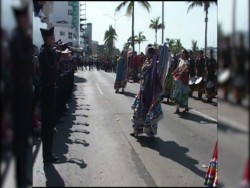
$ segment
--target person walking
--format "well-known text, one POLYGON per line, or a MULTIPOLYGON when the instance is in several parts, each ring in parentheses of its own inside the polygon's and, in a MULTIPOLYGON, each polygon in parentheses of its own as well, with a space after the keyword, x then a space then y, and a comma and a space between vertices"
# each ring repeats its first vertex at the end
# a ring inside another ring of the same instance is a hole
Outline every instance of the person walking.
POLYGON ((189 111, 188 104, 189 89, 188 85, 189 81, 188 66, 188 62, 187 57, 188 59, 188 53, 186 50, 182 50, 181 55, 181 59, 178 66, 172 74, 173 74, 175 86, 175 90, 173 94, 173 97, 176 103, 176 109, 175 113, 180 113, 179 107, 180 108, 184 108, 186 109, 182 112, 187 112, 189 111))
POLYGON ((116 74, 116 78, 114 86, 115 92, 118 93, 120 88, 122 88, 122 93, 124 93, 124 90, 126 86, 128 78, 128 68, 126 58, 127 54, 128 53, 123 50, 121 53, 119 58, 118 61, 117 69, 116 74))
POLYGON ((138 134, 145 133, 150 137, 156 136, 157 132, 157 122, 163 117, 163 113, 161 108, 160 95, 162 93, 163 89, 160 78, 161 78, 157 70, 158 66, 164 69, 164 66, 162 66, 162 62, 157 63, 158 54, 153 46, 149 44, 146 49, 146 56, 147 58, 144 63, 142 67, 141 79, 140 84, 140 89, 134 100, 132 106, 133 111, 134 109, 134 114, 131 120, 133 123, 133 133, 130 135, 138 136, 138 134))

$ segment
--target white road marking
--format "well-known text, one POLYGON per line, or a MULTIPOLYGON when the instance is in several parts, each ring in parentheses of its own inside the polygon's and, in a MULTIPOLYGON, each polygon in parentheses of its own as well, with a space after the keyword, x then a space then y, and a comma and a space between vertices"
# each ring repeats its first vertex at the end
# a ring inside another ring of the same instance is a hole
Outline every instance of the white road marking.
POLYGON ((194 109, 189 110, 192 111, 201 116, 207 119, 217 123, 217 120, 202 113, 194 109))
POLYGON ((238 129, 242 131, 249 132, 249 125, 243 125, 232 120, 227 118, 228 117, 220 116, 219 114, 218 118, 220 123, 221 122, 224 123, 230 126, 238 129))
POLYGON ((215 119, 204 114, 194 109, 189 110, 192 111, 197 114, 201 116, 214 122, 218 123, 218 121, 219 119, 219 122, 224 123, 229 126, 232 127, 239 129, 239 130, 248 132, 249 130, 248 126, 245 126, 230 119, 226 117, 218 115, 218 119, 218 120, 215 119))
POLYGON ((95 81, 97 87, 101 95, 103 95, 103 93, 100 88, 97 82, 95 81))

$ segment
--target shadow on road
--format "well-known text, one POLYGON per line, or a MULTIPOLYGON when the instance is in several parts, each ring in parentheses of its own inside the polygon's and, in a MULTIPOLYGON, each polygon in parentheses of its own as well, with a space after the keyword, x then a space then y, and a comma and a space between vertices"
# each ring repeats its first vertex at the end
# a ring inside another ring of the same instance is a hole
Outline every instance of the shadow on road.
MULTIPOLYGON (((77 139, 72 141, 71 134, 74 134, 74 132, 78 132, 88 134, 90 133, 86 130, 79 130, 79 129, 75 131, 71 128, 76 125, 76 120, 77 116, 79 116, 87 118, 89 116, 82 114, 85 112, 81 111, 80 113, 77 107, 79 104, 79 102, 83 102, 84 98, 80 101, 76 99, 82 95, 79 93, 84 93, 84 85, 81 85, 75 84, 74 92, 72 94, 70 102, 68 103, 69 109, 68 113, 67 111, 67 116, 63 118, 63 122, 62 123, 57 125, 57 134, 55 135, 54 146, 54 150, 56 155, 58 155, 60 161, 56 164, 69 163, 73 163, 77 165, 81 168, 85 168, 87 165, 84 161, 83 159, 79 159, 73 158, 69 159, 65 156, 67 155, 69 151, 69 147, 73 144, 81 144, 85 146, 89 145, 85 140, 81 140, 77 139)), ((74 83, 82 83, 86 82, 86 79, 76 76, 75 77, 74 83)), ((78 125, 86 126, 90 125, 85 122, 80 122, 82 123, 78 125)), ((87 104, 87 106, 91 106, 89 105, 87 104)))
POLYGON ((169 102, 165 101, 161 101, 161 103, 166 104, 171 106, 175 106, 176 104, 174 102, 170 102, 169 100, 169 102))
POLYGON ((77 83, 84 83, 88 81, 84 78, 80 77, 76 75, 75 74, 74 81, 75 85, 77 83))
MULTIPOLYGON (((196 100, 199 100, 204 103, 209 104, 213 106, 217 106, 217 98, 215 103, 215 101, 210 102, 212 103, 207 103, 207 100, 203 98, 201 99, 202 100, 198 99, 198 97, 194 96, 190 97, 196 100)), ((213 98, 213 100, 214 100, 214 99, 213 98)))
POLYGON ((217 122, 210 120, 198 115, 192 113, 186 112, 188 113, 180 113, 179 116, 180 118, 188 120, 195 121, 198 123, 203 124, 217 124, 217 122))
POLYGON ((46 181, 46 187, 65 187, 65 185, 64 181, 60 175, 55 168, 53 164, 47 164, 45 165, 44 166, 44 170, 46 181))
POLYGON ((197 175, 203 178, 205 177, 205 172, 201 170, 196 167, 199 163, 197 160, 192 158, 186 154, 189 150, 188 148, 180 146, 176 142, 172 141, 164 141, 160 138, 158 137, 152 138, 144 136, 140 136, 136 139, 143 147, 147 147, 156 151, 162 156, 166 158, 168 158, 176 162, 185 167, 193 172, 197 175))
MULTIPOLYGON (((132 97, 134 98, 136 95, 136 94, 129 92, 126 91, 123 93, 125 96, 132 97)), ((120 94, 122 94, 121 92, 120 94)))
POLYGON ((218 122, 218 131, 227 132, 232 132, 233 134, 237 133, 235 134, 247 134, 250 132, 242 130, 241 130, 226 124, 219 121, 218 122))

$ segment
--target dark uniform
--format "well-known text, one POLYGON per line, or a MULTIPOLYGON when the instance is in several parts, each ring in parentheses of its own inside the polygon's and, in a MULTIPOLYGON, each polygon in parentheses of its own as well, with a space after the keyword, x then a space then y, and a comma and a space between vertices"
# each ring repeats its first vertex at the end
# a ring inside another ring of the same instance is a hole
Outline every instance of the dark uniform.
MULTIPOLYGON (((198 57, 195 62, 196 76, 198 77, 196 78, 203 77, 203 81, 204 80, 205 66, 205 58, 203 57, 198 57)), ((201 99, 202 97, 202 91, 198 91, 198 99, 201 99)), ((200 55, 203 55, 203 51, 200 51, 200 55)))
MULTIPOLYGON (((14 31, 13 35, 10 42, 11 61, 12 67, 11 73, 13 90, 12 91, 12 102, 13 132, 14 134, 13 147, 16 163, 16 171, 17 187, 24 187, 32 185, 32 140, 31 142, 32 136, 32 69, 32 36, 28 32, 28 28, 20 28, 23 27, 19 22, 19 19, 24 19, 27 20, 27 26, 28 24, 28 5, 22 7, 16 8, 13 7, 14 13, 17 20, 18 26, 14 31)), ((20 21, 24 24, 24 20, 20 21)))
POLYGON ((207 71, 206 71, 207 73, 205 77, 206 82, 208 80, 216 81, 217 77, 216 79, 216 75, 215 73, 217 69, 217 63, 214 57, 210 58, 209 57, 206 61, 205 66, 207 71))
MULTIPOLYGON (((55 126, 55 118, 56 92, 55 88, 57 72, 57 63, 61 54, 55 52, 56 51, 48 46, 49 45, 44 44, 41 49, 39 56, 40 77, 41 87, 41 108, 42 128, 42 132, 43 152, 43 156, 44 162, 54 162, 58 160, 58 158, 54 157, 52 153, 53 139, 54 130, 55 126)), ((54 35, 54 28, 50 29, 51 30, 40 29, 43 37, 54 35)))
POLYGON ((189 64, 188 70, 189 68, 189 74, 190 78, 195 77, 196 73, 195 72, 195 61, 191 56, 188 60, 189 64))

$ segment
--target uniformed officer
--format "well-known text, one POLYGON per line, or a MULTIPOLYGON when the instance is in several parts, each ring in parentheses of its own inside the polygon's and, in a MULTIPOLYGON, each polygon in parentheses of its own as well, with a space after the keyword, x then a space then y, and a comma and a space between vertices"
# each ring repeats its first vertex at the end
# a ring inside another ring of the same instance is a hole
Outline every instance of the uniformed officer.
MULTIPOLYGON (((205 76, 205 85, 209 81, 214 82, 212 83, 216 84, 217 77, 215 73, 216 73, 217 67, 217 63, 215 59, 213 54, 213 50, 211 48, 210 53, 210 57, 206 59, 205 66, 206 75, 205 76)), ((212 102, 212 98, 208 98, 207 102, 211 103, 212 102)))
POLYGON ((13 11, 17 24, 17 26, 14 30, 10 43, 11 63, 12 71, 11 69, 12 83, 12 102, 13 132, 14 134, 13 147, 16 163, 16 171, 17 187, 28 187, 32 186, 32 128, 32 67, 32 33, 29 16, 29 6, 27 3, 17 6, 13 6, 13 11))
POLYGON ((60 159, 53 155, 52 151, 53 141, 53 136, 55 124, 55 93, 56 75, 58 66, 57 63, 62 59, 67 57, 67 54, 62 53, 57 51, 53 48, 55 43, 54 30, 54 26, 50 30, 40 28, 44 42, 39 55, 39 60, 41 89, 41 105, 42 127, 42 131, 43 153, 43 157, 44 163, 56 162, 60 159))
MULTIPOLYGON (((201 49, 199 52, 199 55, 195 62, 196 76, 198 77, 196 78, 203 77, 203 81, 204 81, 205 65, 205 59, 203 53, 204 53, 201 49)), ((198 91, 198 99, 201 100, 202 98, 202 93, 203 93, 202 91, 198 91)))

